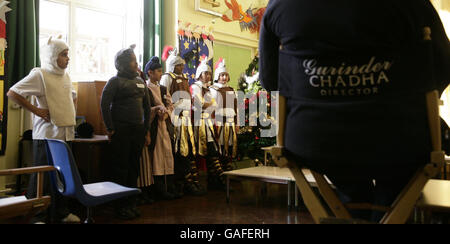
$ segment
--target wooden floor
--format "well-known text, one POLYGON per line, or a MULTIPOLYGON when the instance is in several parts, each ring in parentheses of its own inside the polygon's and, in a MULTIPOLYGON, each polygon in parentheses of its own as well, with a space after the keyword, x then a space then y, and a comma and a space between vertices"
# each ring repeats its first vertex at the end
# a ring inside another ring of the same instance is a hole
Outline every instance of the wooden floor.
MULTIPOLYGON (((287 186, 268 184, 268 191, 266 196, 261 195, 261 188, 263 183, 249 181, 237 182, 232 181, 233 190, 230 204, 226 204, 226 193, 219 191, 210 191, 205 197, 195 197, 187 196, 181 199, 172 201, 161 201, 150 205, 138 207, 142 212, 142 217, 132 221, 122 221, 114 218, 113 214, 104 207, 95 209, 94 214, 96 224, 313 224, 313 219, 303 206, 298 209, 289 210, 287 206, 287 186)), ((83 217, 83 213, 79 214, 83 217)))

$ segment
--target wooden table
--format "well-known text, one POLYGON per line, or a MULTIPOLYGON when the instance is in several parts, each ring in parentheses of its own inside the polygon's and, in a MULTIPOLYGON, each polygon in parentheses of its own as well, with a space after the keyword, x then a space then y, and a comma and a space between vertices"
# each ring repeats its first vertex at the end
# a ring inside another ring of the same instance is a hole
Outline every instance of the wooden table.
POLYGON ((423 194, 417 205, 420 209, 443 212, 450 212, 450 181, 440 180, 430 180, 425 187, 423 191, 423 194))
POLYGON ((416 214, 415 218, 417 223, 419 216, 416 215, 420 213, 421 223, 426 223, 432 214, 433 213, 450 213, 450 181, 447 180, 447 168, 450 163, 450 157, 446 155, 446 163, 444 169, 444 180, 430 180, 425 187, 422 193, 422 196, 417 203, 416 214))
POLYGON ((73 141, 73 150, 75 159, 79 169, 86 172, 86 178, 87 182, 83 182, 86 184, 98 182, 103 180, 103 172, 102 161, 105 160, 107 152, 106 147, 109 142, 108 136, 96 135, 95 134, 94 138, 88 139, 84 139, 78 138, 73 141))
MULTIPOLYGON (((237 170, 227 172, 223 173, 227 176, 227 202, 230 203, 230 179, 251 180, 259 181, 267 183, 280 184, 284 184, 288 186, 288 207, 291 208, 291 197, 292 187, 294 188, 295 196, 295 207, 298 207, 298 195, 299 193, 297 188, 295 179, 291 172, 289 168, 284 168, 264 166, 250 168, 237 170)), ((307 170, 304 170, 304 173, 308 181, 312 186, 316 186, 315 180, 311 172, 307 170)))
POLYGON ((450 213, 450 181, 442 180, 430 180, 425 187, 422 193, 422 196, 419 200, 416 206, 416 211, 415 216, 416 222, 419 222, 423 224, 429 222, 432 215, 432 213, 450 213), (420 221, 418 220, 420 217, 420 221), (417 215, 420 214, 420 216, 417 215))

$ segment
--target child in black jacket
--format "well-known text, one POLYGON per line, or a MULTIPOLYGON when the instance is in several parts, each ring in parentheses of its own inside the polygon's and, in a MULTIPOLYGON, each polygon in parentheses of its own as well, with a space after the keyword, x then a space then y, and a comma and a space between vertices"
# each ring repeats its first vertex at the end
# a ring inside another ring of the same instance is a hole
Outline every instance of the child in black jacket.
MULTIPOLYGON (((137 63, 133 45, 132 47, 120 51, 116 56, 115 64, 118 71, 117 76, 111 78, 104 89, 101 104, 103 118, 111 141, 110 145, 112 157, 108 174, 110 180, 116 183, 129 187, 136 188, 138 177, 140 172, 139 163, 144 144, 148 145, 150 142, 149 126, 150 116, 150 101, 149 92, 145 83, 139 76, 137 63)), ((136 207, 136 200, 134 197, 123 201, 119 201, 116 206, 116 214, 118 218, 125 219, 132 219, 140 216, 140 212, 136 207)))

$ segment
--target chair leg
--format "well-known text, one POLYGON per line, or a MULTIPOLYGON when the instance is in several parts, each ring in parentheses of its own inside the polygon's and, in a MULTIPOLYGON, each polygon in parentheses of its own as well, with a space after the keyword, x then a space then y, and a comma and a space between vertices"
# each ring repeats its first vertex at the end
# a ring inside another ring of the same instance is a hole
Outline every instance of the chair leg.
POLYGON ((322 219, 326 219, 331 218, 324 206, 321 202, 318 196, 313 190, 306 178, 302 170, 292 162, 289 167, 293 175, 296 180, 296 186, 300 191, 304 201, 305 206, 306 206, 314 219, 316 224, 320 224, 322 219))
POLYGON ((87 207, 87 211, 86 220, 85 219, 84 224, 94 224, 95 222, 93 218, 92 217, 92 209, 89 207, 87 207))
POLYGON ((226 181, 227 197, 227 204, 230 204, 230 178, 227 174, 226 181))
POLYGON ((390 211, 386 213, 386 214, 380 223, 384 224, 405 224, 410 216, 418 199, 419 199, 422 191, 429 180, 429 176, 423 171, 419 171, 415 176, 404 189, 393 204, 390 211))

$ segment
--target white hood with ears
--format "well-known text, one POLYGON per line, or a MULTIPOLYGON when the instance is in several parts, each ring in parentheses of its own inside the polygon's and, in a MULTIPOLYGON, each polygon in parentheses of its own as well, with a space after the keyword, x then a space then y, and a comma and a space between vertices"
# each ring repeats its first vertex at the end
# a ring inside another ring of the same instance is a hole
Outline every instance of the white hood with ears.
POLYGON ((58 36, 57 39, 53 39, 53 37, 50 37, 48 41, 41 48, 41 67, 46 71, 54 74, 63 75, 65 74, 66 70, 59 67, 57 63, 58 58, 61 53, 65 50, 69 49, 69 47, 66 43, 66 42, 62 40, 62 36, 58 36))

